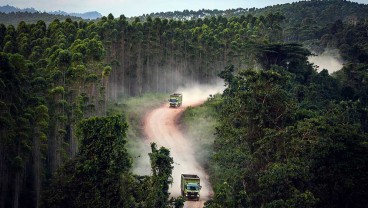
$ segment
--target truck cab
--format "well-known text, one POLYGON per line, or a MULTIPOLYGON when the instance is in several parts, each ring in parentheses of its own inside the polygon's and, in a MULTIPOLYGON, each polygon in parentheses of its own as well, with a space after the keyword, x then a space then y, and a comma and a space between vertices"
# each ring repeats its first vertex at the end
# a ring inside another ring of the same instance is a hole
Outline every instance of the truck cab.
POLYGON ((200 196, 200 193, 199 193, 201 189, 201 186, 199 184, 193 183, 187 183, 184 191, 185 195, 186 198, 191 199, 196 199, 198 200, 200 196))

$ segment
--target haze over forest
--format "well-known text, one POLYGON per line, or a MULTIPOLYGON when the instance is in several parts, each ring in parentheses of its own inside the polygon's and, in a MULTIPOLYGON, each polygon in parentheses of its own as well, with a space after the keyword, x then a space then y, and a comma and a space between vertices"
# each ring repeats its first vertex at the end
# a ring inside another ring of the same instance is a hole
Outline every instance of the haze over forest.
MULTIPOLYGON (((175 155, 180 155, 180 151, 152 144, 142 147, 146 143, 142 121, 144 115, 165 104, 170 94, 179 90, 204 86, 224 89, 218 94, 207 95, 207 99, 201 106, 184 108, 175 124, 182 130, 193 150, 193 155, 214 191, 197 203, 208 208, 233 207, 365 207, 368 203, 368 140, 368 5, 344 0, 311 0, 258 8, 183 10, 170 12, 154 12, 135 17, 115 16, 111 13, 94 20, 86 20, 79 17, 30 12, 0 13, 0 207, 178 207, 189 206, 184 197, 170 197, 169 188, 175 173, 175 155), (139 172, 138 164, 150 164, 139 172)), ((189 100, 194 93, 187 93, 184 98, 189 100)))
MULTIPOLYGON (((46 4, 44 1, 5 0, 3 0, 1 6, 9 5, 17 7, 21 9, 34 9, 41 12, 64 11, 70 13, 83 13, 92 11, 96 11, 106 16, 110 13, 116 16, 124 15, 129 18, 153 13, 183 11, 183 10, 196 11, 204 9, 207 10, 220 10, 225 11, 225 10, 241 8, 245 9, 250 8, 262 8, 274 5, 277 5, 298 2, 298 0, 260 0, 256 1, 230 0, 225 1, 217 0, 207 0, 197 1, 193 0, 181 1, 174 1, 162 0, 158 1, 150 0, 137 0, 133 1, 127 0, 107 0, 103 1, 97 0, 78 0, 80 1, 66 0, 61 1, 53 0, 48 0, 46 4)), ((364 0, 353 0, 353 2, 364 4, 368 3, 364 0)))

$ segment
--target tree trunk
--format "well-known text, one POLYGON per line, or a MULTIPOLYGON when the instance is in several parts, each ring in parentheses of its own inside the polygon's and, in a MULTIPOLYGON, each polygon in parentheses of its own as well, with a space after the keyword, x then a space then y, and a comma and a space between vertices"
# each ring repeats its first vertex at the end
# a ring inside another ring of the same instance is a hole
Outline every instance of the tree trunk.
POLYGON ((106 76, 104 81, 105 83, 105 87, 106 93, 105 91, 104 106, 104 116, 107 116, 107 107, 109 99, 107 98, 109 98, 108 94, 109 94, 108 88, 109 82, 109 76, 110 75, 106 76))
POLYGON ((73 121, 71 124, 70 122, 69 132, 70 130, 70 157, 74 157, 76 154, 78 150, 78 146, 77 139, 76 140, 74 130, 75 124, 73 121))
MULTIPOLYGON (((54 117, 53 119, 50 123, 50 130, 48 136, 48 165, 52 174, 53 173, 56 171, 56 164, 55 160, 56 152, 56 129, 56 122, 54 117)), ((53 112, 49 114, 53 116, 55 112, 53 112)))
POLYGON ((6 200, 9 194, 8 193, 8 172, 9 168, 7 166, 5 162, 5 150, 3 146, 0 146, 0 191, 1 189, 0 196, 0 208, 5 208, 6 206, 6 200))
POLYGON ((159 68, 157 64, 156 65, 155 67, 156 71, 156 92, 159 92, 159 68))
POLYGON ((42 163, 41 165, 40 146, 40 142, 39 135, 40 135, 38 127, 35 127, 34 131, 33 144, 33 168, 34 184, 35 200, 35 207, 38 208, 40 205, 41 181, 41 169, 42 163))
POLYGON ((138 48, 137 61, 137 81, 138 93, 139 97, 142 93, 143 81, 142 83, 143 71, 142 55, 142 47, 141 40, 139 40, 138 48))
POLYGON ((146 65, 144 73, 144 83, 146 83, 147 84, 143 85, 147 87, 144 89, 144 93, 145 92, 151 91, 152 85, 152 79, 153 78, 151 75, 150 57, 151 51, 150 43, 151 41, 151 34, 150 30, 148 31, 147 40, 146 58, 146 65))
POLYGON ((131 89, 131 82, 132 76, 131 72, 130 59, 131 57, 130 56, 131 50, 129 45, 128 50, 127 57, 128 55, 127 62, 127 67, 129 72, 128 73, 128 78, 127 76, 128 82, 128 92, 129 96, 132 96, 131 89))
POLYGON ((18 208, 19 206, 19 202, 20 186, 20 174, 18 170, 16 174, 15 173, 14 188, 14 193, 13 204, 13 208, 18 208))

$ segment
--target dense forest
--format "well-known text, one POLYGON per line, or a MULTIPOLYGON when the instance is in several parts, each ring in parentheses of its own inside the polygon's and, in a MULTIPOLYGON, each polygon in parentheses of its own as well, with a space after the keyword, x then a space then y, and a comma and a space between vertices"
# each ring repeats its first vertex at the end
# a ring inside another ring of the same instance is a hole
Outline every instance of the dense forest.
POLYGON ((259 16, 260 15, 264 15, 270 13, 275 13, 279 12, 284 14, 287 18, 291 20, 286 22, 293 22, 298 23, 305 18, 311 18, 322 21, 325 24, 339 19, 343 19, 347 16, 357 16, 366 15, 365 11, 368 6, 353 2, 346 3, 348 2, 344 0, 313 0, 311 1, 302 1, 290 3, 273 5, 262 8, 241 8, 222 10, 216 10, 203 9, 196 11, 188 10, 169 12, 161 12, 146 14, 138 17, 140 18, 151 17, 167 18, 166 19, 186 20, 202 18, 208 17, 206 18, 221 16, 228 18, 250 14, 259 16))
POLYGON ((215 190, 214 198, 207 203, 207 207, 366 207, 368 195, 367 161, 368 99, 368 36, 367 5, 333 0, 303 2, 274 6, 289 8, 295 17, 292 22, 286 10, 279 9, 274 13, 256 13, 229 17, 217 16, 186 20, 151 17, 128 19, 123 15, 117 18, 111 14, 95 22, 67 18, 63 20, 55 19, 49 24, 42 20, 32 23, 23 21, 16 25, 0 24, 0 139, 0 207, 153 207, 168 207, 168 186, 172 168, 172 160, 169 150, 152 145, 151 159, 152 177, 135 176, 130 172, 131 160, 126 151, 126 121, 122 116, 107 117, 109 103, 116 102, 119 97, 139 96, 147 92, 171 92, 184 83, 211 83, 218 75, 226 81, 227 88, 215 106, 219 123, 213 148, 214 154, 210 163, 211 177, 215 190), (318 71, 307 59, 312 54, 299 43, 289 41, 311 41, 322 50, 333 48, 338 49, 345 62, 343 69, 331 75, 325 70, 318 71), (337 4, 348 13, 334 13, 337 4), (304 15, 309 10, 315 11, 313 18, 304 15))
POLYGON ((61 21, 65 21, 67 19, 71 19, 74 21, 79 21, 83 19, 80 17, 70 16, 59 14, 51 14, 44 12, 12 12, 10 13, 0 12, 0 23, 4 24, 6 26, 12 25, 15 26, 19 25, 22 22, 26 22, 29 24, 35 24, 40 20, 44 21, 48 26, 53 20, 57 19, 61 21))
POLYGON ((334 76, 330 76, 326 70, 317 73, 307 61, 306 52, 298 51, 298 56, 288 57, 287 54, 295 54, 296 50, 290 50, 289 45, 278 46, 280 54, 286 54, 279 59, 281 65, 274 65, 265 70, 245 69, 235 75, 233 66, 220 73, 228 85, 222 96, 221 104, 217 105, 219 125, 217 127, 211 171, 216 194, 212 202, 208 202, 208 207, 366 207, 368 194, 367 161, 368 156, 367 141, 368 117, 367 104, 368 92, 366 63, 355 63, 348 64, 334 76), (289 62, 289 66, 283 66, 282 62, 289 62))
POLYGON ((218 16, 229 18, 251 15, 257 17, 265 17, 270 14, 274 14, 281 13, 284 19, 280 25, 283 29, 283 35, 284 41, 294 42, 295 41, 308 41, 320 38, 321 34, 325 34, 321 31, 327 25, 339 20, 343 21, 349 24, 357 24, 359 18, 364 19, 366 22, 368 18, 368 5, 345 1, 346 0, 313 0, 311 1, 302 1, 284 4, 279 4, 270 6, 263 8, 242 8, 223 10, 208 10, 204 9, 197 11, 188 10, 171 12, 165 12, 155 13, 139 16, 140 20, 145 20, 148 18, 163 18, 186 21, 187 20, 191 20, 215 17, 220 17, 218 16))

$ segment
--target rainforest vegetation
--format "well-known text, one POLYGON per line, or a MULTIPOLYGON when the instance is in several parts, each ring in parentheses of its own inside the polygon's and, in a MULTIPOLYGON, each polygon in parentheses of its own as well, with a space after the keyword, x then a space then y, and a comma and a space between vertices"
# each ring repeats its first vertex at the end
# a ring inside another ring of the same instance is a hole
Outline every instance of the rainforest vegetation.
POLYGON ((42 19, 35 22, 22 21, 16 25, 0 23, 0 207, 168 207, 168 189, 173 161, 168 150, 152 144, 150 156, 152 176, 138 176, 131 173, 131 157, 127 152, 127 122, 125 116, 114 115, 108 106, 123 97, 139 96, 147 92, 171 92, 184 83, 210 83, 219 75, 226 83, 224 94, 211 97, 208 102, 213 123, 216 136, 209 152, 210 157, 206 162, 215 191, 213 199, 207 202, 206 207, 366 207, 368 195, 368 134, 368 10, 367 5, 338 0, 301 2, 276 6, 246 13, 228 16, 216 15, 204 18, 186 20, 151 17, 128 19, 123 15, 115 18, 112 14, 95 21, 69 19, 56 19, 49 23, 42 19), (332 75, 326 69, 319 70, 307 60, 311 53, 303 44, 320 50, 337 49, 345 63, 344 67, 332 75))

